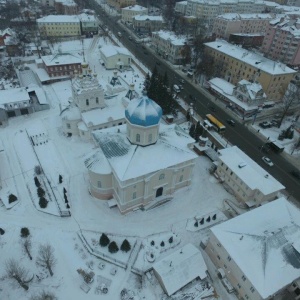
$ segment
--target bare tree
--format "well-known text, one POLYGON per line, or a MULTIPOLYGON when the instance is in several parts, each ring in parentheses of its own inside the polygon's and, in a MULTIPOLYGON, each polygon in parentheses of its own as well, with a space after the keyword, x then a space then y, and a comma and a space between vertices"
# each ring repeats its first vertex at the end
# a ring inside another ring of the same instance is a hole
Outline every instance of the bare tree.
POLYGON ((294 84, 290 83, 283 97, 281 105, 282 107, 281 117, 278 123, 278 128, 280 128, 284 119, 288 112, 294 105, 299 104, 300 98, 300 87, 298 84, 294 84))
POLYGON ((42 290, 42 291, 35 295, 30 298, 30 300, 56 300, 57 298, 53 293, 48 291, 42 290))
POLYGON ((14 259, 8 259, 10 260, 6 261, 6 274, 8 277, 8 278, 16 280, 21 287, 26 290, 30 289, 29 288, 27 284, 33 279, 33 277, 29 279, 28 278, 29 271, 20 265, 20 263, 14 259))
POLYGON ((53 272, 52 269, 55 265, 56 264, 56 260, 54 256, 54 249, 50 244, 46 244, 44 245, 40 245, 38 253, 37 262, 37 264, 47 268, 51 276, 53 276, 53 272))
POLYGON ((32 257, 30 252, 31 250, 31 239, 29 238, 25 238, 22 242, 24 249, 30 260, 32 260, 32 257))

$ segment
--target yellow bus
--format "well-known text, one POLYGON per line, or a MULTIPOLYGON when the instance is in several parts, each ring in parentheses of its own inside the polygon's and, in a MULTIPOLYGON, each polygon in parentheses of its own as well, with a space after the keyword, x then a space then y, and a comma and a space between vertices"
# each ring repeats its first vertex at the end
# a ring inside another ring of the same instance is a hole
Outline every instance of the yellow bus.
POLYGON ((217 132, 221 133, 225 131, 226 127, 217 119, 212 115, 210 114, 206 114, 206 119, 213 125, 217 132))

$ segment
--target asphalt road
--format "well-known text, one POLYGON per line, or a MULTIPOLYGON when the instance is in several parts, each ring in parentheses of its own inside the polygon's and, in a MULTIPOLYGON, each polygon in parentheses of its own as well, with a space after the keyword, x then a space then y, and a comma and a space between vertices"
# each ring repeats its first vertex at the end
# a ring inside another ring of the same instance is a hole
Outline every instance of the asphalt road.
POLYGON ((226 130, 224 136, 231 144, 236 145, 249 156, 260 165, 285 186, 290 195, 291 195, 300 202, 300 180, 293 177, 289 172, 296 168, 281 155, 270 151, 267 155, 275 165, 271 167, 262 161, 262 157, 266 155, 261 151, 261 147, 267 140, 263 141, 246 126, 238 122, 234 128, 226 123, 226 119, 232 119, 232 115, 229 114, 224 104, 215 102, 219 100, 211 100, 215 97, 207 97, 202 91, 191 84, 184 74, 180 75, 162 58, 155 55, 144 46, 134 42, 134 38, 130 40, 128 32, 117 23, 117 17, 110 17, 105 14, 99 6, 93 7, 111 31, 117 36, 117 31, 122 33, 121 41, 135 56, 151 70, 156 66, 161 74, 167 72, 169 80, 171 84, 180 84, 180 79, 185 79, 184 88, 180 95, 189 102, 193 101, 195 111, 203 118, 207 113, 211 113, 219 119, 226 126, 226 130), (216 111, 212 111, 211 107, 215 107, 216 111))

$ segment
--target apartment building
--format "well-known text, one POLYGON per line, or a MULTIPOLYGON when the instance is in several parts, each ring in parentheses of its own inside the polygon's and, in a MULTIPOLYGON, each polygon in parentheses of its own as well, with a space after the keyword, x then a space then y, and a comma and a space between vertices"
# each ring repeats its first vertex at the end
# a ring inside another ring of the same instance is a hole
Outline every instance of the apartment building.
POLYGON ((225 182, 232 190, 238 200, 249 207, 256 207, 265 202, 271 201, 277 198, 278 193, 286 188, 248 156, 236 146, 225 148, 226 149, 219 150, 219 155, 218 166, 216 172, 221 181, 225 182))
POLYGON ((226 0, 228 1, 220 0, 188 0, 187 2, 186 15, 194 16, 206 20, 210 24, 212 24, 213 20, 219 15, 227 13, 241 13, 239 14, 248 13, 250 14, 255 13, 262 13, 265 7, 264 2, 259 0, 247 0, 243 1, 239 0, 226 0))
POLYGON ((296 71, 279 62, 273 61, 259 54, 247 50, 235 45, 233 45, 223 40, 218 40, 213 42, 205 43, 205 50, 207 54, 213 57, 215 68, 217 68, 219 73, 216 75, 223 78, 227 81, 235 85, 241 80, 244 79, 254 82, 256 81, 260 83, 269 100, 272 101, 280 101, 285 93, 290 82, 296 73, 296 71))
POLYGON ((294 292, 294 298, 290 295, 292 299, 299 299, 299 288, 296 283, 300 276, 299 262, 300 250, 299 246, 300 232, 299 228, 300 210, 283 197, 224 222, 211 228, 209 234, 209 239, 205 249, 207 253, 216 267, 219 276, 224 283, 229 282, 236 292, 238 299, 251 300, 286 299, 287 294, 282 294, 288 289, 294 292))
POLYGON ((122 19, 121 17, 122 22, 127 23, 127 22, 132 23, 133 21, 133 17, 137 16, 138 15, 147 15, 148 13, 148 8, 138 5, 132 5, 134 6, 129 6, 124 8, 123 7, 121 11, 122 19))
POLYGON ((269 22, 266 29, 266 33, 261 50, 268 57, 272 59, 281 61, 289 65, 296 67, 300 67, 300 38, 299 40, 300 32, 300 18, 292 18, 288 16, 285 16, 269 22))
POLYGON ((78 7, 76 3, 72 0, 55 0, 54 3, 54 7, 58 15, 76 15, 78 12, 78 7))
POLYGON ((64 37, 77 36, 81 35, 81 31, 80 20, 78 16, 58 15, 51 15, 38 19, 37 20, 37 24, 40 34, 45 37, 45 36, 50 37, 64 37))
POLYGON ((268 24, 275 17, 270 14, 246 14, 229 13, 217 16, 213 22, 213 26, 212 33, 218 38, 222 38, 228 41, 230 34, 235 33, 244 33, 248 34, 255 33, 264 33, 268 24))
POLYGON ((125 7, 136 5, 136 0, 107 0, 107 4, 111 7, 112 7, 119 11, 121 9, 125 7))
POLYGON ((134 30, 141 33, 150 33, 154 31, 158 31, 164 28, 165 24, 165 23, 162 16, 158 16, 140 15, 136 15, 138 16, 134 16, 132 20, 134 30))
POLYGON ((182 62, 182 50, 187 41, 185 37, 175 36, 174 32, 161 30, 160 31, 152 32, 152 45, 153 45, 156 52, 160 55, 174 64, 181 64, 182 62))
POLYGON ((179 1, 181 2, 176 2, 175 7, 175 12, 179 13, 183 15, 187 14, 186 13, 187 5, 187 1, 179 1))
POLYGON ((79 15, 78 14, 81 24, 81 33, 84 34, 96 34, 98 33, 99 25, 99 21, 95 15, 83 13, 79 15))

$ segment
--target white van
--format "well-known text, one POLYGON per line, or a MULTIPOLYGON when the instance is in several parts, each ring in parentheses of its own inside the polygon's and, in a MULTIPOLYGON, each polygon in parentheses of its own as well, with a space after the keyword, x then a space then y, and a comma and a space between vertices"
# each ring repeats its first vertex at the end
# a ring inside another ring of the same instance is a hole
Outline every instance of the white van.
POLYGON ((173 88, 174 92, 179 93, 180 91, 180 89, 178 85, 174 85, 173 88))
POLYGON ((122 33, 120 32, 119 32, 116 34, 120 37, 122 37, 122 33))

